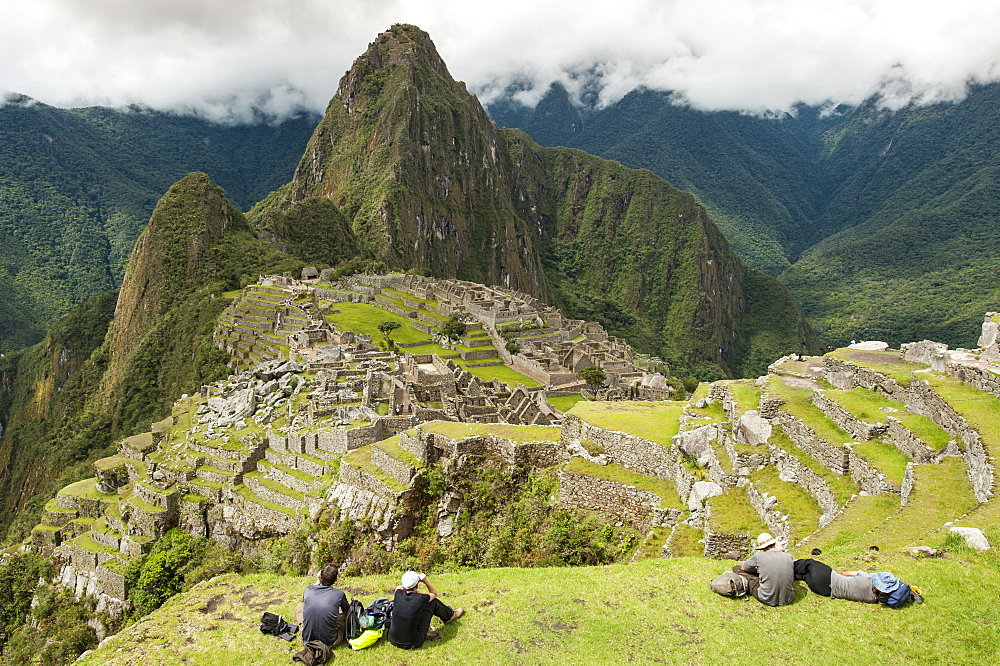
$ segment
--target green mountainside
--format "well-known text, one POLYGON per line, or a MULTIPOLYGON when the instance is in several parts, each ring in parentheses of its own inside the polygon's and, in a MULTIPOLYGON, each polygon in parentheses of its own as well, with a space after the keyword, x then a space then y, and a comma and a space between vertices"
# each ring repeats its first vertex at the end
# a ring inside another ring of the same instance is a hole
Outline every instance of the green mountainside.
MULTIPOLYGON (((3 428, 2 506, 20 512, 50 488, 59 469, 40 464, 66 431, 80 437, 80 457, 104 450, 113 440, 165 415, 174 399, 222 372, 225 356, 210 343, 212 325, 229 301, 221 296, 267 272, 293 271, 310 264, 354 270, 375 264, 517 288, 563 308, 569 317, 597 320, 612 334, 626 337, 637 350, 662 356, 680 378, 716 379, 728 374, 757 375, 780 354, 816 346, 789 294, 776 281, 742 265, 692 195, 679 191, 647 171, 635 171, 572 149, 543 149, 520 132, 498 129, 463 85, 452 80, 427 34, 411 26, 397 26, 380 36, 345 77, 288 184, 277 189, 245 217, 204 174, 191 174, 176 183, 159 201, 124 270, 114 318, 103 341, 47 342, 5 357, 0 418, 3 428), (75 359, 74 372, 56 373, 65 356, 75 359), (79 394, 59 389, 69 381, 79 381, 79 394)), ((101 181, 75 180, 77 174, 115 170, 109 159, 132 163, 108 149, 40 138, 66 190, 87 198, 90 223, 124 218, 109 213, 124 191, 111 189, 105 204, 101 181)), ((25 141, 59 122, 87 126, 80 118, 101 117, 108 123, 145 123, 145 115, 97 110, 66 112, 27 103, 7 105, 2 112, 36 124, 19 135, 25 141)), ((132 181, 112 181, 139 193, 154 185, 136 175, 132 181)), ((45 189, 47 162, 42 161, 32 186, 45 189)), ((117 283, 86 280, 87 288, 97 290, 117 283)), ((0 522, 6 528, 15 514, 8 512, 0 522)), ((107 318, 110 296, 98 311, 107 318)), ((45 272, 22 267, 21 276, 45 272)), ((47 223, 58 226, 60 218, 53 212, 47 223)), ((47 239, 40 224, 31 233, 47 239)), ((105 228, 93 238, 111 239, 105 228)), ((123 230, 117 251, 125 249, 123 230)))
POLYGON ((136 108, 117 110, 105 108, 59 109, 21 97, 12 97, 0 106, 0 354, 37 342, 57 316, 99 292, 119 287, 133 245, 163 191, 189 171, 205 171, 226 188, 234 203, 244 210, 287 179, 316 120, 307 114, 278 124, 224 126, 196 118, 136 108))
POLYGON ((290 182, 253 209, 248 217, 261 235, 301 256, 334 265, 348 257, 353 243, 363 257, 392 268, 508 286, 554 303, 571 316, 596 320, 643 351, 670 358, 680 367, 711 367, 715 375, 760 373, 761 360, 816 343, 781 286, 743 266, 695 199, 646 171, 635 171, 575 150, 540 147, 521 132, 498 129, 462 83, 453 80, 427 34, 412 26, 395 26, 374 41, 344 77, 290 182), (751 313, 770 309, 774 317, 754 317, 751 313))
POLYGON ((263 272, 301 269, 302 263, 252 235, 241 213, 204 174, 193 173, 180 180, 161 198, 134 250, 120 291, 103 293, 59 320, 42 343, 0 358, 0 422, 4 427, 0 444, 0 529, 6 530, 15 521, 26 521, 40 509, 40 499, 53 490, 57 477, 71 478, 81 472, 73 464, 93 457, 117 439, 162 416, 179 395, 227 374, 227 356, 212 345, 211 334, 216 318, 231 301, 222 295, 263 272))
POLYGON ((994 193, 999 158, 996 151, 1000 84, 973 86, 963 102, 885 111, 874 99, 855 109, 837 108, 832 114, 801 106, 795 115, 772 119, 726 112, 705 113, 672 104, 668 94, 640 89, 605 109, 576 108, 562 89, 554 87, 534 110, 503 100, 490 105, 490 113, 500 124, 523 128, 542 144, 574 146, 636 168, 649 168, 672 183, 693 192, 706 207, 743 260, 782 280, 791 290, 824 344, 840 345, 853 338, 884 339, 893 344, 924 337, 966 347, 974 343, 981 311, 997 308, 997 292, 989 286, 999 239, 993 223, 1000 213, 994 193))

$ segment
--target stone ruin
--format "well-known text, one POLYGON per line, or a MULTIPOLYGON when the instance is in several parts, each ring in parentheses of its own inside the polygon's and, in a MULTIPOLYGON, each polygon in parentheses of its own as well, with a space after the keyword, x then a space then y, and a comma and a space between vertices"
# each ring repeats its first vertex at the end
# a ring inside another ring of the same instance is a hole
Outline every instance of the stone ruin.
MULTIPOLYGON (((758 532, 768 531, 802 544, 823 539, 845 510, 876 494, 899 498, 898 521, 932 501, 921 488, 940 477, 967 484, 970 512, 946 517, 924 530, 953 529, 979 546, 991 547, 976 527, 978 511, 992 509, 998 442, 990 441, 922 377, 931 372, 1000 398, 996 316, 988 314, 979 350, 955 350, 925 341, 893 351, 848 350, 802 361, 793 355, 774 363, 767 377, 705 384, 689 402, 649 401, 586 403, 596 408, 558 412, 544 401, 547 391, 480 379, 451 358, 379 349, 364 335, 324 327, 321 317, 299 317, 302 329, 289 328, 290 287, 256 285, 258 299, 243 296, 220 320, 216 341, 234 352, 235 374, 175 403, 172 414, 145 433, 122 440, 117 454, 95 463, 95 477, 64 488, 45 508, 45 518, 23 546, 59 557, 62 583, 78 593, 94 595, 109 611, 120 612, 126 597, 124 568, 172 526, 249 551, 260 541, 290 533, 326 507, 337 507, 340 516, 368 524, 390 548, 411 533, 420 475, 431 464, 454 468, 491 461, 513 470, 558 467, 561 505, 603 514, 645 536, 640 553, 678 554, 677 536, 685 530, 698 534, 698 555, 741 558, 758 532), (859 418, 838 401, 838 391, 856 390, 895 403, 878 422, 859 418), (288 358, 261 358, 280 331, 292 335, 308 328, 325 331, 288 358), (867 440, 883 442, 908 461, 899 479, 864 451, 867 440), (919 415, 951 439, 944 444, 924 441, 905 423, 906 414, 919 415), (913 377, 907 386, 867 364, 867 353, 906 367, 913 377), (796 492, 815 505, 815 516, 804 523, 787 508, 796 492), (785 397, 778 383, 808 393, 811 412, 785 397), (845 434, 835 442, 817 429, 816 414, 845 434), (247 331, 270 331, 262 347, 246 343, 247 331), (617 415, 647 414, 641 433, 617 415)), ((391 287, 394 304, 412 298, 436 302, 439 317, 458 311, 476 326, 468 335, 498 339, 503 325, 520 321, 526 348, 555 356, 521 355, 570 387, 584 355, 602 362, 638 397, 664 396, 656 359, 642 360, 597 327, 561 319, 542 305, 499 289, 409 276, 357 276, 339 297, 372 304, 391 287)), ((448 491, 438 500, 438 535, 446 540, 462 507, 462 496, 448 491)), ((312 311, 335 292, 315 287, 312 311)), ((876 539, 889 520, 874 525, 867 538, 876 539)))

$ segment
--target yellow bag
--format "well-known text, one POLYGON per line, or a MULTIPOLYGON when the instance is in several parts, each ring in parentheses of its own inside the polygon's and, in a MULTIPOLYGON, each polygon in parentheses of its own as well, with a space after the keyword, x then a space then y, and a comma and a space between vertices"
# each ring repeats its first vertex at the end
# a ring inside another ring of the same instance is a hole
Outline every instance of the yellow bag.
POLYGON ((360 650, 369 647, 379 640, 383 634, 383 629, 367 629, 356 638, 347 641, 353 650, 360 650))

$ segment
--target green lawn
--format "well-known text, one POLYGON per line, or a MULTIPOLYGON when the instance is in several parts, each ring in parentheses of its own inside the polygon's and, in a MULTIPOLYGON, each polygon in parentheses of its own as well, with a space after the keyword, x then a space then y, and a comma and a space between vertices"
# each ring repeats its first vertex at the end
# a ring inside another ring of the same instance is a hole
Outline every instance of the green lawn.
POLYGON ((747 382, 735 382, 730 385, 731 390, 731 394, 736 404, 736 410, 735 418, 739 418, 745 411, 755 410, 759 409, 761 390, 755 384, 747 382))
POLYGON ((886 475, 886 481, 897 487, 901 486, 907 464, 911 459, 892 444, 881 440, 874 440, 855 444, 852 448, 857 455, 868 463, 879 472, 886 475))
POLYGON ((573 395, 559 396, 548 396, 547 399, 548 403, 553 407, 563 412, 567 412, 575 405, 579 402, 585 400, 581 394, 571 394, 573 395))
POLYGON ((711 506, 710 531, 734 534, 747 533, 753 536, 769 530, 756 511, 751 505, 745 492, 739 488, 728 488, 720 495, 708 499, 707 503, 711 506))
POLYGON ((782 513, 789 515, 790 537, 793 542, 809 535, 817 529, 822 511, 815 499, 800 484, 782 481, 777 470, 769 465, 752 473, 750 477, 758 491, 767 493, 778 498, 776 509, 782 513))
POLYGON ((881 408, 891 408, 906 413, 905 404, 892 401, 877 393, 860 387, 849 390, 827 390, 824 395, 859 420, 871 424, 886 423, 889 416, 899 416, 899 413, 886 411, 881 408))
POLYGON ((606 429, 625 432, 667 446, 671 445, 671 438, 679 432, 679 420, 684 408, 687 403, 671 401, 649 402, 595 402, 578 402, 568 413, 577 416, 589 424, 606 429))
MULTIPOLYGON (((631 663, 698 664, 832 664, 919 663, 988 664, 1000 648, 996 627, 1000 625, 1000 587, 992 554, 963 553, 954 557, 920 560, 897 554, 881 554, 862 563, 849 554, 826 562, 838 569, 888 570, 921 587, 927 602, 898 610, 817 596, 797 582, 795 604, 775 610, 751 599, 729 600, 712 593, 706 583, 733 563, 692 558, 652 559, 629 565, 566 569, 485 569, 430 574, 445 603, 466 609, 466 616, 442 629, 442 639, 411 652, 402 652, 383 639, 370 649, 354 652, 343 646, 335 650, 333 663, 368 664, 608 664, 631 663), (642 605, 642 621, 637 621, 636 604, 642 605)), ((232 666, 287 664, 301 642, 288 642, 257 632, 262 612, 272 611, 292 621, 304 587, 315 581, 309 577, 239 576, 230 574, 204 582, 111 639, 77 663, 83 666, 138 664, 232 666)), ((365 578, 342 578, 338 585, 365 603, 391 593, 400 572, 365 578)))
POLYGON ((704 530, 692 527, 684 523, 680 523, 674 527, 673 531, 669 539, 669 548, 674 557, 692 557, 701 558, 704 553, 704 544, 700 542, 704 537, 704 530))
POLYGON ((340 313, 324 315, 325 320, 341 330, 348 330, 369 335, 376 341, 383 340, 384 336, 378 329, 378 325, 384 321, 392 321, 400 324, 400 328, 392 332, 391 337, 395 342, 417 342, 423 340, 429 341, 430 335, 416 329, 411 325, 414 320, 365 303, 352 303, 347 302, 335 304, 340 313))

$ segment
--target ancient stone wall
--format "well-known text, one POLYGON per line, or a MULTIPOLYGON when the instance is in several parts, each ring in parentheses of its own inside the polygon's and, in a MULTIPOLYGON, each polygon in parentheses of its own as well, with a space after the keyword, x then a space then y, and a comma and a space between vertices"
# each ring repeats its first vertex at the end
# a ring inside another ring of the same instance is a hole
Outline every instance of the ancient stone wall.
POLYGON ((849 475, 859 486, 862 491, 873 494, 899 493, 899 488, 894 486, 886 480, 885 476, 854 452, 852 444, 848 443, 844 445, 847 453, 849 475))
POLYGON ((913 490, 915 465, 912 462, 907 464, 903 481, 900 488, 901 506, 905 506, 907 504, 909 496, 913 490))
POLYGON ((674 527, 681 513, 678 509, 656 510, 662 500, 659 496, 652 492, 640 490, 632 486, 607 480, 560 471, 558 476, 560 484, 559 497, 560 503, 588 510, 596 511, 617 516, 629 523, 639 531, 646 532, 658 527, 674 527))
POLYGON ((704 541, 705 542, 704 557, 708 558, 744 560, 748 557, 752 549, 751 544, 753 538, 757 535, 719 533, 706 530, 704 541))
POLYGON ((589 424, 574 415, 567 415, 563 423, 562 441, 567 443, 573 440, 590 440, 601 446, 605 451, 611 461, 635 472, 662 479, 672 480, 677 467, 677 455, 670 448, 630 434, 601 428, 589 424))
POLYGON ((776 419, 790 439, 800 448, 836 474, 847 475, 849 471, 847 453, 843 446, 830 443, 820 437, 801 420, 783 411, 779 411, 776 419))
POLYGON ((398 460, 382 449, 374 445, 371 449, 371 459, 372 463, 388 475, 397 481, 404 484, 409 484, 411 481, 415 472, 414 468, 398 460))
POLYGON ((832 421, 843 430, 859 441, 869 441, 880 437, 888 431, 888 424, 882 423, 869 423, 859 420, 835 402, 824 395, 822 391, 814 391, 810 400, 832 421))
POLYGON ((944 367, 947 373, 981 391, 1000 397, 1000 377, 987 368, 974 366, 956 362, 946 362, 944 367))
POLYGON ((765 493, 757 489, 753 482, 749 481, 744 488, 750 504, 758 514, 766 525, 771 533, 776 536, 788 536, 790 532, 787 520, 782 519, 787 515, 782 513, 780 503, 777 497, 765 493))
POLYGON ((989 454, 976 431, 923 380, 915 379, 911 385, 907 404, 911 410, 929 418, 943 428, 949 433, 962 441, 962 454, 967 466, 967 473, 972 484, 975 498, 980 502, 985 502, 991 497, 994 483, 994 473, 989 454))
POLYGON ((809 468, 804 465, 795 457, 775 445, 771 444, 772 463, 779 472, 781 479, 797 483, 805 489, 818 503, 823 513, 818 526, 823 527, 833 519, 843 508, 837 501, 836 497, 824 479, 809 468))
POLYGON ((925 443, 917 437, 896 418, 888 417, 888 432, 889 440, 903 453, 916 462, 921 464, 934 462, 935 452, 925 443))
POLYGON ((829 356, 824 356, 823 361, 825 379, 838 389, 849 390, 859 386, 866 389, 878 392, 897 402, 906 402, 907 390, 894 380, 881 374, 829 356))
POLYGON ((399 494, 387 487, 379 480, 358 467, 346 461, 342 461, 340 468, 340 479, 341 483, 345 483, 367 491, 389 502, 395 503, 399 499, 399 494))

